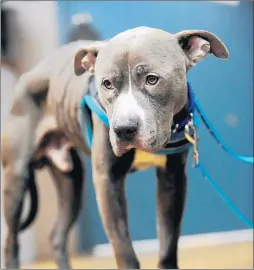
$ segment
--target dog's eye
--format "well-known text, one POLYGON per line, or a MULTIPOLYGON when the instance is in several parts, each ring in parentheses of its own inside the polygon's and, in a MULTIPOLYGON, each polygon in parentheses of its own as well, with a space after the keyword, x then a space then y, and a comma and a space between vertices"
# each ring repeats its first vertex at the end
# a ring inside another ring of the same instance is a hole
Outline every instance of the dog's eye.
POLYGON ((154 75, 148 75, 146 78, 146 80, 147 84, 152 85, 154 85, 158 82, 159 78, 158 76, 154 75))
POLYGON ((112 83, 107 79, 106 78, 103 82, 104 87, 108 89, 112 89, 112 83))

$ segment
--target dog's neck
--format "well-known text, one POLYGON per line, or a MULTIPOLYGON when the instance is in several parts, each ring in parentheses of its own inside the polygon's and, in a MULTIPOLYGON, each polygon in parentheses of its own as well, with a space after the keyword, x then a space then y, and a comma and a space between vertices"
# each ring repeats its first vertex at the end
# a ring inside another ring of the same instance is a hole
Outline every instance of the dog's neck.
POLYGON ((174 115, 173 119, 173 123, 172 130, 176 129, 174 130, 177 132, 178 132, 182 131, 185 127, 185 125, 189 122, 190 118, 190 114, 193 112, 194 108, 195 100, 194 102, 195 97, 190 84, 188 83, 187 82, 188 96, 186 104, 183 107, 178 113, 174 115))

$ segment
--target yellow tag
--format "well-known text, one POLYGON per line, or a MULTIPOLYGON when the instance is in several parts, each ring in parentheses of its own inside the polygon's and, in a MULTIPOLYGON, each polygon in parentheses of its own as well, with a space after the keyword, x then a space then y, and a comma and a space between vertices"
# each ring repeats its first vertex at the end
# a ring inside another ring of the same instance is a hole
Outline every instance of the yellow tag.
POLYGON ((135 155, 133 166, 134 169, 139 170, 144 170, 153 167, 158 167, 165 168, 167 159, 166 156, 167 155, 159 155, 142 151, 137 149, 135 155))

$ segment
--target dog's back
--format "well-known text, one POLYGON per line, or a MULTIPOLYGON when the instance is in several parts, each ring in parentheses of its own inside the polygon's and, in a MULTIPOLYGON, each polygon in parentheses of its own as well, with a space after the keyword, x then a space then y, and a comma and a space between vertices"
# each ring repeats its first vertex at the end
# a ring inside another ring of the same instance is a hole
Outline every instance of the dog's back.
MULTIPOLYGON (((2 137, 2 162, 8 162, 16 153, 16 148, 19 148, 19 140, 17 134, 21 135, 20 133, 25 125, 30 134, 26 136, 28 141, 22 139, 22 144, 27 144, 27 148, 31 150, 26 150, 28 157, 24 159, 27 161, 36 147, 37 144, 49 130, 62 130, 68 137, 72 139, 76 147, 84 148, 83 141, 79 134, 79 127, 77 121, 77 111, 79 104, 81 98, 87 90, 85 86, 88 78, 87 74, 79 77, 75 76, 73 69, 73 56, 81 45, 93 43, 92 41, 84 41, 80 40, 68 44, 61 47, 54 52, 48 57, 42 61, 29 71, 22 75, 15 87, 13 100, 11 105, 9 114, 5 120, 2 137)), ((22 159, 25 157, 22 154, 22 159)))

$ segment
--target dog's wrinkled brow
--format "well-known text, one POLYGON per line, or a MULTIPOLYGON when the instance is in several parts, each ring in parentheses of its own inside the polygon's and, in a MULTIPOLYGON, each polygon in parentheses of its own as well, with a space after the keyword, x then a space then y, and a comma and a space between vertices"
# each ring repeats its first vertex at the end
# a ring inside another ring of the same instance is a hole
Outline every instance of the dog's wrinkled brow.
POLYGON ((137 74, 138 75, 139 75, 149 72, 150 70, 149 66, 145 64, 138 64, 135 68, 135 70, 137 74))

